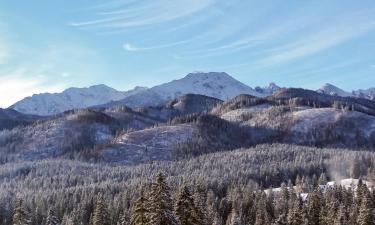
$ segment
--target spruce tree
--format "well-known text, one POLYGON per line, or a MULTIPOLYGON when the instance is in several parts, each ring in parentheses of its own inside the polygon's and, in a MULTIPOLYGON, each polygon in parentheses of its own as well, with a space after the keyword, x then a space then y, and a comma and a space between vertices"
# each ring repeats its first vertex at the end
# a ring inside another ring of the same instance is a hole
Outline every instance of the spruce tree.
POLYGON ((107 206, 102 196, 100 195, 97 200, 92 219, 93 225, 111 225, 107 209, 107 206))
POLYGON ((270 224, 269 218, 267 213, 266 206, 265 197, 263 197, 259 200, 257 208, 255 221, 255 225, 266 225, 270 224))
POLYGON ((206 191, 203 187, 202 185, 198 185, 193 195, 195 207, 196 209, 198 219, 200 224, 204 225, 208 225, 208 211, 206 207, 207 196, 207 192, 206 191))
POLYGON ((189 188, 185 186, 181 188, 175 207, 175 213, 180 225, 193 225, 200 224, 193 198, 190 193, 189 188))
POLYGON ((134 210, 130 221, 130 225, 145 225, 148 223, 148 219, 147 216, 149 212, 147 208, 147 204, 148 202, 143 193, 143 191, 141 191, 141 195, 135 203, 134 210))
POLYGON ((46 220, 46 225, 58 225, 59 223, 59 222, 58 218, 57 218, 55 213, 53 209, 50 209, 48 212, 48 214, 46 220))
POLYGON ((369 197, 368 193, 365 193, 361 202, 361 205, 359 211, 358 217, 357 219, 358 225, 375 225, 373 213, 373 208, 371 202, 370 195, 369 197))
POLYGON ((16 202, 16 203, 13 216, 13 225, 29 225, 30 223, 30 221, 29 216, 27 212, 24 208, 23 204, 23 200, 22 199, 18 199, 16 202))
POLYGON ((308 209, 308 225, 319 225, 320 223, 320 217, 321 201, 321 194, 319 189, 315 189, 309 196, 308 209))
POLYGON ((299 198, 297 198, 293 204, 293 206, 291 210, 289 210, 288 217, 288 224, 291 225, 299 225, 303 224, 303 207, 302 200, 299 198))
POLYGON ((150 196, 149 209, 150 210, 149 215, 149 224, 154 225, 177 225, 178 223, 175 214, 173 213, 172 200, 169 188, 162 173, 159 173, 157 176, 156 182, 152 184, 150 196))
POLYGON ((334 225, 345 225, 349 224, 349 220, 346 209, 345 205, 341 204, 343 205, 340 205, 340 207, 336 217, 334 220, 334 225))

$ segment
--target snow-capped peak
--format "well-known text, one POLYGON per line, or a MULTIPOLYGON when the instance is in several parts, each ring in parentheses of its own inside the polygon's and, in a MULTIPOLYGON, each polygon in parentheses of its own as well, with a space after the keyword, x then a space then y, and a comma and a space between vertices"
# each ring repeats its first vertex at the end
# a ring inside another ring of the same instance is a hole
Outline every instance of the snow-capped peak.
POLYGON ((353 96, 352 94, 341 89, 331 84, 327 83, 324 86, 317 90, 317 92, 334 96, 338 96, 345 97, 353 96))
POLYGON ((29 114, 41 115, 45 116, 48 115, 52 115, 73 109, 84 108, 92 106, 106 103, 112 101, 116 101, 141 92, 147 89, 147 88, 138 87, 135 89, 126 92, 118 91, 114 89, 103 84, 99 84, 101 85, 96 85, 85 88, 69 88, 61 93, 52 93, 35 94, 20 101, 16 103, 10 107, 22 113, 29 114))
POLYGON ((206 73, 202 72, 196 72, 189 74, 183 78, 176 80, 151 88, 150 90, 158 93, 162 96, 166 98, 172 99, 180 96, 186 94, 199 94, 217 98, 222 100, 226 100, 236 96, 240 94, 248 94, 258 96, 260 95, 251 88, 235 79, 226 73, 222 72, 210 72, 206 73))
POLYGON ((258 86, 258 87, 255 88, 255 92, 256 91, 262 95, 263 96, 268 96, 273 94, 281 90, 282 88, 277 85, 274 83, 270 83, 267 87, 263 87, 263 88, 258 86))

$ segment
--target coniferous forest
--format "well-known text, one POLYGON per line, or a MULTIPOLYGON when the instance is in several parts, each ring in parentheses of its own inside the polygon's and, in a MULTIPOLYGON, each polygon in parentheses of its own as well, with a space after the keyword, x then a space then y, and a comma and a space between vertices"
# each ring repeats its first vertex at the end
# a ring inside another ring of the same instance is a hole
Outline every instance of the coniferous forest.
POLYGON ((186 225, 233 225, 266 225, 270 224, 301 225, 330 225, 367 225, 374 224, 374 212, 375 194, 371 185, 375 178, 375 153, 366 151, 354 151, 342 149, 322 149, 292 145, 275 144, 271 145, 260 145, 253 148, 203 155, 195 158, 166 162, 157 162, 135 166, 111 166, 59 159, 25 163, 3 164, 0 168, 0 218, 1 224, 34 225, 70 224, 79 225, 127 225, 150 224, 171 225, 177 224, 186 225), (349 177, 358 179, 358 183, 349 188, 339 185, 327 185, 327 181, 344 179, 349 177))

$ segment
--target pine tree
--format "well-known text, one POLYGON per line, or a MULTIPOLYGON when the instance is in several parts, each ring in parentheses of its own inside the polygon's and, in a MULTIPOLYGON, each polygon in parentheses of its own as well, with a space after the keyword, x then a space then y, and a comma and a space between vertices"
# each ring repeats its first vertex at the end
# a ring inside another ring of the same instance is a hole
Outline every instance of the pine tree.
POLYGON ((205 189, 200 185, 198 185, 193 195, 195 207, 197 212, 197 216, 200 224, 204 225, 208 225, 208 210, 206 209, 207 193, 205 189))
POLYGON ((130 222, 131 225, 145 225, 148 223, 148 219, 147 216, 149 212, 147 208, 147 200, 144 195, 143 192, 144 191, 141 191, 141 195, 138 199, 135 204, 134 209, 130 222))
POLYGON ((370 195, 369 197, 368 193, 365 193, 361 202, 361 205, 359 210, 358 219, 357 218, 358 225, 375 225, 373 213, 373 208, 371 202, 370 195))
POLYGON ((321 201, 321 194, 319 189, 316 190, 310 194, 309 198, 308 207, 308 224, 311 225, 319 225, 320 221, 320 217, 321 201))
POLYGON ((175 207, 175 210, 176 216, 178 220, 181 225, 194 225, 199 224, 199 220, 194 202, 194 200, 189 191, 188 187, 184 186, 180 191, 175 207))
POLYGON ((264 197, 263 197, 259 200, 256 214, 255 225, 268 225, 270 223, 267 212, 266 207, 266 205, 264 197))
POLYGON ((29 216, 27 212, 24 208, 23 204, 23 200, 22 199, 18 199, 16 202, 16 203, 13 216, 13 225, 29 225, 30 223, 29 216))
POLYGON ((59 221, 55 214, 54 210, 50 209, 48 212, 48 213, 46 221, 46 225, 58 225, 59 223, 59 221))
POLYGON ((153 183, 151 188, 149 208, 150 211, 149 216, 149 224, 154 225, 177 225, 178 223, 172 209, 172 200, 169 188, 165 181, 163 174, 159 173, 157 177, 156 183, 153 183))
POLYGON ((102 196, 99 196, 99 198, 97 200, 93 215, 93 225, 109 225, 110 223, 110 221, 108 213, 106 204, 102 196))
POLYGON ((299 197, 298 199, 296 199, 291 210, 289 211, 288 218, 288 224, 291 225, 299 225, 303 224, 303 206, 302 201, 299 197))
POLYGON ((349 221, 346 210, 345 205, 341 204, 343 205, 340 205, 340 207, 336 217, 334 221, 334 225, 345 225, 349 224, 349 221))

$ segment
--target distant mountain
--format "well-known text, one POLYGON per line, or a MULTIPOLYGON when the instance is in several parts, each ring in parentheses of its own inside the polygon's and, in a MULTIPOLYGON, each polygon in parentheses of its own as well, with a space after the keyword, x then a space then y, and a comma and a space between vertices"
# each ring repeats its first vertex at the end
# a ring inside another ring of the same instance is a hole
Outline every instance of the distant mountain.
POLYGON ((366 90, 359 90, 351 92, 357 97, 362 98, 366 98, 371 100, 375 100, 375 88, 371 88, 366 90))
POLYGON ((349 97, 363 98, 364 99, 375 100, 375 88, 370 88, 365 90, 359 89, 361 90, 355 90, 351 92, 348 92, 335 86, 331 84, 325 84, 324 86, 317 90, 317 92, 327 94, 332 96, 349 97))
POLYGON ((273 94, 283 89, 274 83, 270 83, 269 86, 265 87, 259 87, 259 86, 255 88, 255 90, 258 94, 259 93, 264 96, 268 96, 273 94))
POLYGON ((213 72, 205 73, 198 72, 194 73, 191 73, 181 79, 172 81, 164 84, 159 85, 137 94, 130 96, 118 101, 111 102, 102 106, 109 107, 125 105, 134 108, 138 107, 162 105, 185 94, 199 94, 223 100, 227 100, 240 94, 247 94, 255 96, 263 96, 250 87, 238 81, 226 73, 222 72, 213 72))
POLYGON ((38 119, 40 119, 40 117, 39 116, 27 115, 21 113, 15 110, 11 109, 1 109, 0 107, 0 130, 6 129, 10 129, 19 125, 25 125, 29 124, 38 119))
POLYGON ((321 93, 333 96, 350 97, 354 96, 352 94, 341 89, 331 84, 328 83, 324 85, 324 86, 317 90, 318 93, 321 93))
POLYGON ((147 89, 143 87, 137 87, 134 89, 126 92, 118 91, 105 85, 96 85, 86 88, 71 88, 67 89, 61 93, 56 93, 52 94, 48 93, 40 94, 36 94, 30 97, 28 97, 16 103, 9 108, 11 108, 23 113, 28 114, 42 115, 44 116, 57 114, 68 110, 84 108, 105 103, 122 99, 127 97, 133 95, 140 93, 147 89))

